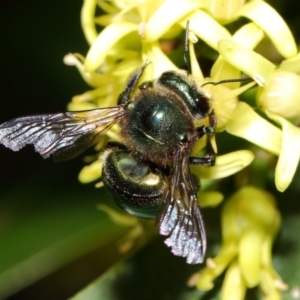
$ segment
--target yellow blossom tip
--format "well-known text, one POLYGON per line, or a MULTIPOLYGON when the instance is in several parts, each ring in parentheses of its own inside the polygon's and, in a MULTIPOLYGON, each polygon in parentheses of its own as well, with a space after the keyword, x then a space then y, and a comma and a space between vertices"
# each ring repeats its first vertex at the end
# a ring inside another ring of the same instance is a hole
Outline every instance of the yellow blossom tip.
POLYGON ((96 29, 96 25, 94 21, 94 17, 96 9, 97 1, 95 0, 87 0, 83 1, 83 4, 81 12, 81 25, 83 29, 86 38, 89 44, 91 45, 97 37, 98 34, 96 29))
POLYGON ((280 70, 284 70, 290 72, 300 75, 300 54, 299 52, 296 56, 282 61, 282 62, 279 67, 280 70))
POLYGON ((208 0, 204 1, 200 1, 205 5, 205 10, 207 11, 219 22, 223 24, 227 24, 235 18, 234 13, 243 5, 245 1, 243 0, 233 0, 229 1, 219 0, 208 0))
POLYGON ((216 165, 212 167, 208 168, 206 167, 192 166, 193 173, 197 175, 203 179, 215 179, 224 178, 236 173, 244 168, 250 164, 254 160, 254 155, 251 151, 247 150, 241 150, 233 152, 223 155, 217 156, 216 165))
POLYGON ((229 133, 243 138, 276 155, 279 155, 281 151, 282 135, 282 131, 278 128, 259 115, 247 104, 243 102, 239 102, 232 116, 232 120, 227 123, 226 129, 229 133))
POLYGON ((277 115, 287 118, 298 117, 300 114, 300 76, 291 72, 286 71, 278 69, 273 74, 269 80, 265 84, 264 88, 258 89, 257 97, 257 101, 258 105, 261 109, 266 110, 277 115))
POLYGON ((196 285, 198 281, 200 276, 199 272, 192 274, 188 279, 186 283, 187 287, 191 287, 190 288, 195 286, 196 285))
POLYGON ((206 264, 207 268, 211 269, 215 269, 217 265, 216 264, 212 258, 207 258, 206 260, 206 264))
POLYGON ((258 85, 259 86, 261 87, 265 85, 265 78, 259 74, 256 73, 255 75, 254 73, 252 77, 253 79, 258 85))
POLYGON ((250 19, 257 25, 265 31, 274 44, 276 48, 280 53, 283 56, 287 58, 295 56, 297 53, 297 49, 295 41, 293 36, 291 32, 283 19, 276 11, 276 10, 264 1, 258 0, 252 0, 247 3, 240 8, 236 13, 236 17, 243 16, 250 19))
POLYGON ((89 165, 84 167, 79 174, 78 179, 79 177, 79 181, 83 183, 89 183, 96 180, 100 178, 102 174, 102 169, 103 161, 101 160, 96 160, 96 161, 89 165))
POLYGON ((222 288, 221 295, 221 299, 224 300, 230 299, 233 300, 243 300, 245 296, 246 292, 246 285, 237 262, 232 262, 234 263, 231 263, 226 273, 222 288))
MULTIPOLYGON (((211 47, 214 49, 217 49, 217 44, 219 40, 224 39, 230 39, 231 37, 230 33, 213 18, 207 13, 201 10, 196 10, 189 16, 190 24, 190 30, 197 36, 211 47)), ((185 22, 181 22, 181 26, 185 27, 185 22)))
POLYGON ((200 191, 196 194, 198 195, 198 199, 200 199, 200 203, 201 207, 215 207, 217 206, 223 201, 224 197, 222 193, 215 191, 208 191, 203 193, 203 192, 200 191))
POLYGON ((190 41, 194 44, 198 42, 198 38, 197 37, 193 32, 189 31, 188 36, 189 41, 190 41))
POLYGON ((274 286, 280 290, 283 291, 287 291, 289 288, 288 284, 284 283, 283 281, 278 279, 274 279, 274 286))
MULTIPOLYGON (((172 1, 162 1, 161 3, 155 11, 150 17, 147 23, 147 32, 144 38, 144 42, 152 42, 158 40, 162 36, 175 24, 186 17, 189 14, 197 10, 201 5, 198 1, 188 0, 185 1, 184 5, 179 5, 181 3, 172 1)), ((185 28, 187 20, 185 20, 183 28, 185 28)))
POLYGON ((265 58, 259 54, 249 49, 243 45, 234 42, 230 40, 220 40, 218 43, 218 50, 225 60, 231 64, 238 69, 242 71, 249 76, 252 77, 257 74, 258 74, 267 80, 272 74, 275 68, 275 65, 265 58))
POLYGON ((282 192, 288 187, 292 180, 297 169, 299 163, 300 153, 300 128, 299 128, 280 116, 273 114, 269 112, 266 112, 268 117, 276 122, 282 126, 282 132, 281 149, 277 165, 275 171, 275 183, 278 190, 282 192))
POLYGON ((75 54, 70 53, 66 55, 65 55, 63 59, 64 64, 71 66, 72 66, 76 65, 77 61, 77 58, 73 55, 75 54))
POLYGON ((140 22, 142 23, 139 23, 138 28, 138 34, 142 37, 144 37, 146 33, 146 24, 144 22, 140 22))
POLYGON ((105 186, 104 185, 103 181, 101 181, 99 182, 94 185, 96 189, 97 188, 101 188, 105 186))
POLYGON ((238 260, 241 272, 248 288, 253 288, 259 283, 260 279, 261 257, 261 250, 264 237, 264 232, 263 232, 253 224, 253 228, 249 228, 249 230, 243 232, 240 237, 239 248, 239 255, 238 260))
POLYGON ((262 29, 261 29, 254 23, 251 22, 246 24, 237 30, 234 34, 231 40, 246 47, 253 50, 264 37, 264 33, 262 29))
POLYGON ((86 72, 92 72, 98 69, 103 63, 106 57, 113 47, 114 48, 121 38, 133 32, 138 32, 138 26, 137 24, 125 21, 117 21, 119 22, 112 23, 103 30, 93 43, 87 54, 85 63, 84 68, 86 72))

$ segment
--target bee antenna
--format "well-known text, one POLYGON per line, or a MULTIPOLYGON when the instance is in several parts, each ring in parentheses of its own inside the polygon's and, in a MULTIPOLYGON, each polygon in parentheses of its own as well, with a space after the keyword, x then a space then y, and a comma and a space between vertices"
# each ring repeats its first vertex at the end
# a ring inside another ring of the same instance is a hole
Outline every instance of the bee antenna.
POLYGON ((215 86, 221 84, 235 82, 250 82, 255 80, 249 77, 246 78, 232 79, 230 79, 222 80, 218 82, 208 82, 204 83, 201 87, 205 86, 206 85, 210 84, 215 86))
POLYGON ((183 59, 185 64, 185 68, 188 74, 191 74, 190 58, 189 55, 189 37, 188 39, 189 33, 189 21, 187 21, 186 26, 185 35, 184 46, 184 50, 183 59))

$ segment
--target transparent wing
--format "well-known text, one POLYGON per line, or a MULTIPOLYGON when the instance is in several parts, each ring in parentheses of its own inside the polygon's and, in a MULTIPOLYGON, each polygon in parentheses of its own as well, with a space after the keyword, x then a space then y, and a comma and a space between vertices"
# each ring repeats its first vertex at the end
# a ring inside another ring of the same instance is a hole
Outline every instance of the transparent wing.
POLYGON ((165 242, 166 245, 172 248, 172 252, 178 256, 186 257, 187 263, 192 264, 202 263, 203 262, 206 250, 206 234, 203 220, 201 216, 198 200, 196 195, 191 177, 189 166, 189 159, 187 153, 185 153, 184 149, 179 149, 175 156, 171 170, 170 178, 163 195, 158 217, 157 221, 159 228, 160 234, 168 236, 165 242))
POLYGON ((0 125, 0 143, 16 152, 27 144, 33 144, 36 151, 46 158, 53 154, 56 161, 68 160, 78 155, 98 141, 101 133, 109 128, 121 119, 124 114, 124 106, 117 106, 113 107, 87 111, 71 112, 38 115, 16 118, 0 125))

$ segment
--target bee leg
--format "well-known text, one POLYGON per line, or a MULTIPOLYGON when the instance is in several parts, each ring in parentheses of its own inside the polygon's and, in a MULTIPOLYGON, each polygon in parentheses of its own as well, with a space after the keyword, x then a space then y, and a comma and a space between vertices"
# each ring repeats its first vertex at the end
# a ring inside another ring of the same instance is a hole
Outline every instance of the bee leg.
POLYGON ((142 75, 145 68, 149 63, 149 61, 147 61, 144 65, 133 73, 128 80, 126 84, 125 90, 122 92, 118 98, 118 105, 127 104, 129 100, 131 94, 134 90, 136 87, 139 80, 142 75))
POLYGON ((208 117, 209 119, 209 123, 211 127, 212 127, 214 132, 213 135, 215 132, 215 131, 217 124, 217 119, 215 114, 213 110, 209 115, 208 117))
POLYGON ((139 87, 140 90, 145 90, 153 87, 153 82, 151 81, 146 81, 142 83, 139 87))
POLYGON ((192 165, 197 165, 210 166, 214 166, 215 164, 216 156, 211 146, 211 149, 203 156, 199 157, 195 157, 193 156, 189 157, 189 163, 192 165))
POLYGON ((198 128, 197 129, 199 138, 204 136, 205 134, 208 135, 207 139, 206 148, 206 152, 204 156, 200 157, 189 157, 189 160, 190 164, 195 165, 213 166, 215 164, 215 160, 216 154, 212 146, 211 139, 211 138, 214 134, 214 130, 213 127, 209 126, 202 126, 198 128))
POLYGON ((183 58, 185 65, 185 69, 189 75, 190 74, 191 74, 190 58, 189 55, 189 37, 188 39, 189 33, 189 21, 187 21, 185 33, 184 47, 184 51, 183 58))
POLYGON ((202 126, 198 128, 197 127, 198 137, 200 138, 204 136, 206 133, 207 137, 206 148, 206 152, 204 156, 202 157, 190 157, 189 160, 190 164, 194 165, 198 165, 211 166, 215 165, 216 155, 211 142, 211 138, 213 137, 215 133, 215 129, 217 124, 216 117, 215 113, 212 111, 209 115, 209 126, 202 126))

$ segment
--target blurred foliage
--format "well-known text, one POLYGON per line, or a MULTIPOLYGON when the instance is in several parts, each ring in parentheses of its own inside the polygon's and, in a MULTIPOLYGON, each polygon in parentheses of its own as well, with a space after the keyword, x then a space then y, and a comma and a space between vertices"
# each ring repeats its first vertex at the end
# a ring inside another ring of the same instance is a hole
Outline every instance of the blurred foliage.
MULTIPOLYGON (((82 156, 67 163, 53 164, 51 160, 43 160, 30 148, 14 153, 1 147, 0 152, 1 169, 0 180, 0 299, 66 299, 78 293, 73 299, 218 299, 218 289, 205 293, 186 287, 186 281, 192 273, 197 271, 199 267, 187 265, 183 259, 173 256, 164 244, 161 236, 155 239, 135 255, 121 256, 118 251, 118 241, 128 230, 115 224, 107 216, 95 208, 100 202, 110 205, 104 190, 95 189, 92 185, 84 186, 77 183, 77 175, 82 165, 82 156)), ((11 0, 0 3, 0 34, 1 38, 0 57, 0 73, 1 99, 0 122, 22 115, 63 110, 73 95, 83 92, 87 88, 74 68, 69 68, 62 63, 63 56, 69 52, 87 53, 87 46, 80 28, 79 14, 82 2, 70 0, 54 1, 22 0, 11 0)), ((288 292, 283 293, 283 299, 294 299, 300 282, 300 239, 298 231, 300 225, 299 186, 300 175, 298 171, 293 183, 283 195, 276 192, 270 175, 269 188, 277 197, 279 206, 283 214, 283 226, 274 250, 274 267, 290 287, 288 292)), ((220 235, 219 230, 220 208, 203 210, 207 226, 210 256, 217 252, 220 235)), ((299 12, 295 9, 296 2, 292 0, 286 1, 269 1, 283 16, 292 29, 298 42, 300 37, 299 12)), ((220 188, 227 195, 234 187, 234 181, 230 178, 220 182, 220 188)), ((246 294, 248 299, 259 299, 255 289, 246 294)), ((232 143, 225 143, 232 146, 237 140, 232 138, 232 143)), ((231 149, 222 149, 225 153, 231 149)), ((220 139, 229 137, 221 135, 220 139)))

